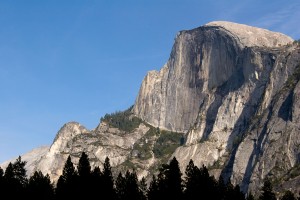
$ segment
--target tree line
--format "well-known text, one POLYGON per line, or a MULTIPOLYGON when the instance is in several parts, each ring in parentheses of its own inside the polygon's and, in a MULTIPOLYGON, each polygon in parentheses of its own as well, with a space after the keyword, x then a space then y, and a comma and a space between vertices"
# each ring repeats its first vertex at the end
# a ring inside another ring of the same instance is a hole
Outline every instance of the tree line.
MULTIPOLYGON (((193 160, 190 161, 185 170, 185 176, 181 173, 178 162, 175 157, 167 164, 164 164, 160 167, 158 175, 153 175, 151 182, 148 185, 145 178, 138 180, 135 170, 128 170, 123 174, 120 172, 114 180, 109 158, 107 156, 101 170, 98 166, 92 169, 87 155, 84 151, 81 155, 77 168, 75 168, 70 156, 66 160, 63 171, 56 184, 52 183, 48 174, 44 175, 41 171, 37 171, 29 178, 27 178, 25 166, 26 162, 21 160, 20 155, 14 163, 9 163, 5 171, 0 168, 0 191, 1 197, 8 197, 11 199, 54 200, 71 199, 98 199, 121 200, 157 200, 161 199, 184 200, 204 199, 217 200, 253 200, 254 198, 252 194, 245 195, 240 189, 239 185, 233 185, 229 180, 226 184, 221 175, 218 181, 212 176, 210 176, 208 170, 204 165, 200 168, 194 165, 193 160)), ((271 183, 267 178, 261 190, 261 194, 258 199, 261 200, 276 200, 276 196, 273 191, 271 183)), ((288 191, 279 199, 286 200, 297 200, 292 192, 288 191)))

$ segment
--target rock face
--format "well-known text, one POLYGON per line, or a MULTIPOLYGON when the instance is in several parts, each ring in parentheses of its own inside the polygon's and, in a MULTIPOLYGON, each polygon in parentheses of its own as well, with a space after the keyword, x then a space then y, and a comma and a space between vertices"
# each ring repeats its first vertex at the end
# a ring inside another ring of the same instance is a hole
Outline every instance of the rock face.
POLYGON ((135 104, 134 113, 138 116, 154 126, 176 131, 183 131, 187 133, 185 145, 178 148, 172 156, 176 156, 183 171, 191 158, 199 167, 203 164, 210 167, 211 172, 218 176, 222 173, 223 177, 241 185, 242 189, 246 192, 250 190, 256 192, 265 177, 274 174, 278 177, 283 176, 286 172, 299 164, 300 151, 297 145, 299 144, 298 127, 296 122, 297 116, 291 117, 292 113, 298 113, 295 85, 288 89, 284 89, 296 72, 300 64, 299 45, 293 44, 293 40, 288 36, 263 29, 248 26, 229 22, 212 22, 198 28, 187 31, 181 31, 177 36, 169 60, 159 72, 152 71, 145 77, 135 104), (271 141, 273 145, 269 145, 267 141, 271 141), (281 166, 275 163, 284 163, 281 166))
POLYGON ((30 156, 30 171, 39 170, 49 174, 54 182, 60 175, 67 156, 71 155, 75 166, 82 151, 86 152, 90 159, 92 167, 102 165, 104 159, 108 156, 114 169, 121 170, 136 167, 139 176, 151 177, 159 165, 175 156, 179 162, 183 173, 191 158, 197 166, 206 165, 216 178, 220 175, 235 184, 239 184, 244 192, 257 193, 265 177, 270 177, 278 191, 282 191, 294 185, 293 190, 297 190, 295 183, 300 182, 300 137, 298 133, 300 129, 299 121, 300 107, 300 45, 288 36, 263 29, 229 22, 218 21, 209 23, 193 30, 182 31, 177 34, 169 60, 160 71, 150 71, 146 76, 142 84, 130 117, 137 117, 143 120, 139 126, 128 132, 112 126, 103 120, 95 130, 88 130, 78 123, 74 122, 68 123, 62 127, 50 148, 44 148, 36 157, 30 156), (184 144, 180 145, 179 140, 182 136, 180 132, 184 133, 184 144))
MULTIPOLYGON (((266 30, 228 22, 212 22, 204 26, 192 30, 179 32, 177 36, 169 59, 165 66, 159 71, 150 71, 143 81, 141 88, 134 107, 134 113, 138 116, 154 126, 176 131, 187 131, 193 126, 196 121, 200 107, 205 107, 210 94, 216 89, 235 76, 244 75, 236 78, 247 78, 258 75, 253 66, 242 66, 246 47, 261 46, 276 47, 293 42, 291 38, 282 34, 271 32, 266 30), (243 71, 243 74, 237 74, 238 69, 243 71)), ((253 65, 250 61, 249 65, 253 65)))
MULTIPOLYGON (((39 161, 49 150, 49 146, 42 146, 37 148, 36 148, 25 154, 21 156, 22 161, 26 161, 26 167, 27 173, 28 175, 32 175, 36 169, 36 167, 39 161)), ((9 162, 13 163, 16 161, 17 157, 0 164, 0 167, 3 169, 5 169, 9 163, 9 162)))
POLYGON ((71 155, 72 161, 76 167, 82 152, 86 152, 91 160, 91 168, 97 166, 101 167, 104 162, 106 157, 109 157, 110 163, 113 167, 122 163, 126 160, 132 149, 133 144, 143 136, 147 132, 149 128, 142 124, 130 134, 126 134, 118 129, 109 127, 105 122, 99 124, 99 126, 94 130, 88 130, 77 122, 71 122, 64 125, 58 133, 56 138, 48 151, 40 160, 35 168, 40 170, 45 174, 51 174, 51 177, 54 182, 58 179, 62 172, 63 167, 68 156, 71 155))

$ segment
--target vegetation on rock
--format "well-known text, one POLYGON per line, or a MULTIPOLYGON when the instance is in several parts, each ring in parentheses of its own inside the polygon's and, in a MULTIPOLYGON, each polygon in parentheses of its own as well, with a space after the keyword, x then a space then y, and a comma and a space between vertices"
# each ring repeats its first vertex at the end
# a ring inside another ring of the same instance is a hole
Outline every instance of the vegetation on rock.
POLYGON ((107 114, 100 120, 107 123, 112 127, 117 128, 121 130, 126 132, 130 132, 137 128, 142 122, 143 121, 139 118, 133 115, 132 110, 133 106, 130 107, 130 108, 124 111, 117 111, 113 113, 109 114, 107 114))

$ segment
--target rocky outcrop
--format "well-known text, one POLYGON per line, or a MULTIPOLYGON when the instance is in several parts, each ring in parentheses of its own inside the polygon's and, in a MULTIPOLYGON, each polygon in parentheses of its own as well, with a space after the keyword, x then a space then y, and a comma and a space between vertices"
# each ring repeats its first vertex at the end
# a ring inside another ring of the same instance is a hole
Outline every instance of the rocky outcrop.
MULTIPOLYGON (((144 177, 149 181, 155 171, 157 171, 161 164, 166 163, 168 159, 174 151, 180 144, 180 140, 182 134, 157 129, 146 123, 138 119, 139 123, 135 122, 137 127, 129 131, 114 126, 103 118, 100 123, 95 129, 89 130, 77 122, 70 122, 65 124, 58 132, 51 146, 40 147, 20 156, 26 163, 26 168, 28 177, 38 170, 45 174, 49 174, 52 182, 55 184, 62 172, 63 168, 69 154, 76 168, 82 152, 87 153, 92 169, 97 166, 101 168, 107 156, 109 159, 115 179, 120 172, 124 173, 127 170, 135 170, 139 179, 144 177), (160 143, 164 141, 166 145, 160 143)), ((125 111, 126 115, 130 113, 127 119, 127 123, 135 118, 129 110, 125 111)), ((1 168, 5 169, 9 162, 15 162, 16 158, 1 164, 1 168)))
MULTIPOLYGON (((183 171, 191 158, 199 167, 203 164, 209 167, 211 171, 217 177, 221 174, 225 178, 241 185, 245 193, 249 189, 256 191, 267 174, 273 173, 276 162, 284 162, 285 159, 266 153, 279 151, 266 145, 262 149, 261 144, 255 146, 253 141, 258 142, 258 136, 253 138, 253 134, 261 134, 260 138, 268 138, 267 133, 275 130, 280 133, 285 133, 285 129, 289 129, 287 136, 292 141, 299 141, 296 132, 297 128, 291 128, 290 123, 282 124, 281 116, 287 118, 285 109, 281 109, 281 115, 274 114, 269 111, 273 106, 275 97, 288 98, 287 102, 291 102, 293 97, 288 97, 281 92, 295 71, 300 62, 299 47, 291 38, 280 33, 271 32, 267 30, 229 22, 211 22, 201 27, 187 31, 181 31, 177 36, 168 62, 159 72, 153 71, 149 72, 142 84, 134 109, 135 114, 154 126, 176 131, 183 131, 187 132, 185 145, 177 148, 174 154, 180 162, 183 171), (276 126, 282 127, 277 130, 270 127, 269 121, 270 115, 274 118, 276 126), (259 125, 254 125, 254 119, 264 116, 259 125), (261 157, 265 152, 265 158, 261 157), (274 157, 279 159, 269 159, 274 157), (262 131, 263 126, 266 130, 262 131)), ((299 164, 297 142, 290 147, 293 153, 286 153, 292 161, 283 168, 285 172, 299 164)), ((277 148, 284 146, 284 138, 276 143, 277 148)))
POLYGON ((72 161, 76 167, 82 152, 86 152, 88 155, 91 162, 92 169, 96 166, 102 167, 106 157, 109 157, 111 165, 114 167, 124 162, 130 153, 134 144, 138 140, 147 132, 149 128, 142 124, 130 134, 126 134, 116 128, 110 127, 107 123, 103 122, 94 130, 88 130, 77 122, 71 122, 64 125, 58 133, 48 152, 40 160, 36 166, 36 169, 40 170, 45 174, 51 174, 51 179, 55 182, 61 174, 63 167, 68 156, 71 155, 72 161))
MULTIPOLYGON (((288 36, 263 29, 229 22, 216 21, 192 30, 181 31, 177 35, 168 61, 160 71, 150 71, 143 81, 130 118, 137 117, 143 120, 137 127, 130 131, 125 131, 115 127, 103 120, 95 130, 88 130, 78 123, 74 122, 68 123, 62 127, 50 148, 44 150, 35 158, 31 159, 30 171, 39 170, 49 174, 54 181, 60 176, 66 157, 70 154, 76 166, 81 152, 85 151, 89 156, 92 167, 101 166, 104 160, 108 156, 115 170, 126 170, 134 167, 137 171, 139 176, 151 177, 156 171, 160 164, 175 156, 179 162, 183 173, 191 158, 197 166, 206 165, 216 178, 220 175, 236 184, 240 185, 244 192, 257 192, 265 177, 270 177, 278 191, 282 191, 300 181, 300 152, 299 119, 300 107, 299 103, 300 85, 300 45, 288 36), (184 145, 180 143, 184 134, 184 145)), ((296 185, 292 190, 297 191, 296 185)))
MULTIPOLYGON (((260 107, 261 111, 257 113, 252 119, 251 123, 242 141, 236 148, 230 159, 233 161, 232 165, 228 166, 231 170, 229 175, 233 181, 240 184, 242 188, 246 191, 250 190, 255 192, 262 182, 265 177, 270 177, 273 181, 276 187, 280 188, 286 182, 291 182, 295 179, 299 179, 299 171, 291 174, 291 171, 299 166, 300 144, 300 137, 299 132, 300 128, 299 121, 300 107, 299 103, 300 81, 300 54, 299 47, 292 46, 287 48, 278 56, 274 65, 268 82, 265 88, 264 96, 263 94, 260 107)), ((282 190, 292 188, 298 195, 300 187, 292 187, 289 184, 289 187, 282 188, 282 190)))
MULTIPOLYGON (((36 167, 40 160, 44 155, 46 155, 49 150, 49 146, 43 146, 36 148, 22 155, 21 156, 22 161, 25 161, 26 163, 26 167, 28 177, 29 176, 33 174, 36 169, 36 167)), ((17 157, 0 164, 0 166, 2 169, 6 169, 6 168, 10 162, 13 163, 16 161, 17 157)))
MULTIPOLYGON (((258 76, 258 71, 254 71, 254 65, 262 65, 261 60, 256 60, 257 64, 252 62, 243 57, 247 52, 250 56, 250 50, 245 50, 246 47, 260 46, 277 47, 292 42, 291 38, 282 34, 271 32, 266 30, 228 22, 213 22, 190 31, 182 31, 177 34, 173 48, 170 57, 168 61, 159 72, 155 71, 149 72, 143 82, 134 107, 134 113, 141 118, 154 126, 176 131, 187 131, 194 126, 201 107, 206 107, 211 103, 215 89, 221 86, 231 78, 238 76, 237 78, 249 78, 258 76), (243 67, 244 62, 249 62, 249 66, 243 67), (240 70, 240 74, 236 73, 240 70)), ((258 56, 253 59, 260 59, 258 56)))

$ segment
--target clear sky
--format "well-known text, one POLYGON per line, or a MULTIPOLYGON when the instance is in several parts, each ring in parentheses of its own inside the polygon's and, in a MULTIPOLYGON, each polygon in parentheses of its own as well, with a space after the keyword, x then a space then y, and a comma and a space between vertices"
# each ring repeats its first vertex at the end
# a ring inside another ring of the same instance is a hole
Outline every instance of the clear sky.
POLYGON ((211 1, 193 0, 86 0, 0 0, 0 163, 6 160, 23 154, 39 146, 51 144, 58 130, 66 123, 70 121, 76 121, 90 129, 95 128, 99 122, 100 118, 107 113, 126 109, 134 104, 141 83, 148 70, 159 70, 167 61, 177 32, 198 27, 211 21, 224 20, 256 26, 274 31, 285 33, 295 39, 300 39, 300 0, 274 0, 270 1, 254 0, 215 0, 211 1))

